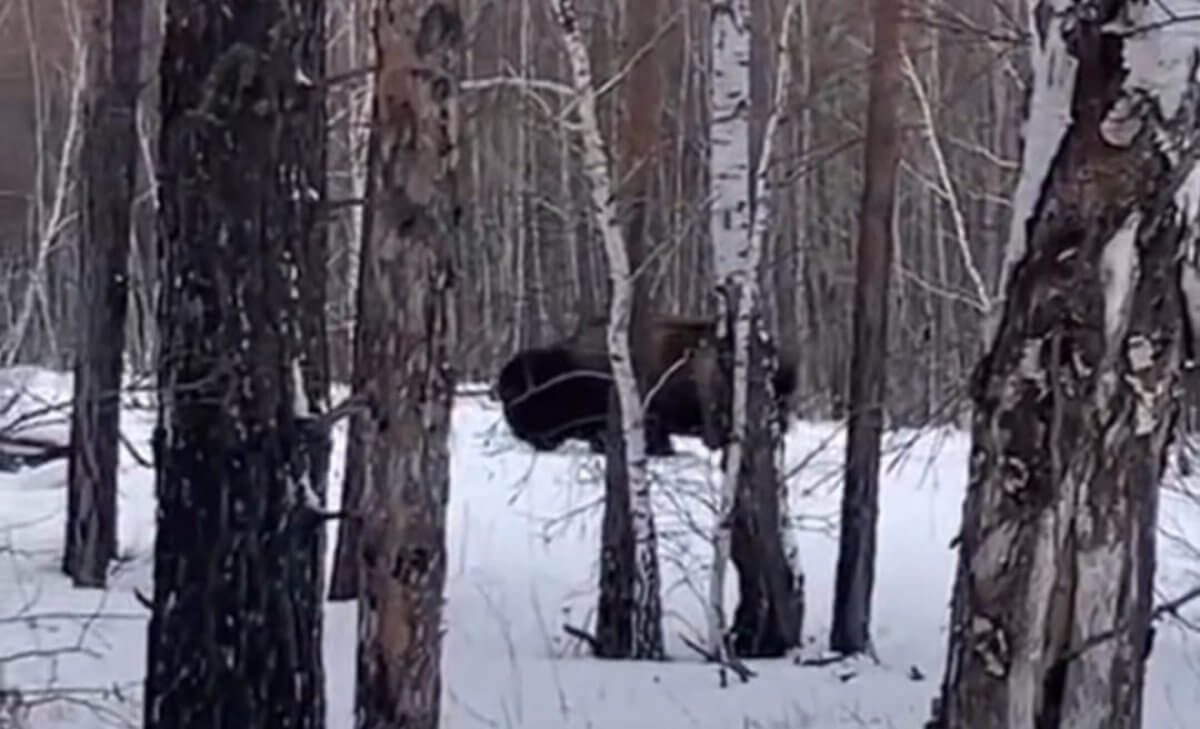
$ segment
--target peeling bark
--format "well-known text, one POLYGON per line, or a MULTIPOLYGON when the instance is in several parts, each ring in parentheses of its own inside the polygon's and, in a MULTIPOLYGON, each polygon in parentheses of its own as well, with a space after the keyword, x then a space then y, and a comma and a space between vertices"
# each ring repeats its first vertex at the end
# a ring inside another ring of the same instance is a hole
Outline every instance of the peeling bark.
POLYGON ((458 95, 463 29, 457 2, 432 0, 382 0, 376 12, 374 32, 380 66, 375 92, 370 239, 363 245, 361 305, 376 304, 377 336, 360 338, 362 373, 371 373, 364 385, 374 404, 369 423, 363 425, 364 468, 355 723, 356 729, 435 729, 440 725, 442 614, 446 569, 445 525, 450 473, 449 436, 455 377, 449 362, 453 338, 452 245, 461 217, 458 198, 459 121, 458 95))
POLYGON ((311 82, 324 74, 323 3, 284 1, 232 7, 215 0, 172 0, 166 4, 165 45, 161 63, 160 218, 163 287, 160 300, 159 419, 155 435, 158 518, 155 541, 153 610, 148 627, 144 725, 151 729, 206 729, 217 726, 324 727, 325 715, 320 586, 320 486, 328 445, 327 435, 312 426, 322 407, 323 344, 306 341, 324 332, 307 317, 324 309, 324 287, 309 279, 313 261, 324 258, 318 219, 324 196, 323 99, 311 82))
POLYGON ((1034 39, 1034 88, 1026 129, 1025 166, 1014 212, 1003 301, 989 348, 972 375, 973 441, 944 680, 932 727, 972 729, 1093 727, 1131 729, 1140 727, 1145 648, 1150 627, 1158 490, 1177 409, 1184 316, 1179 260, 1195 260, 1200 122, 1200 86, 1195 79, 1199 3, 1083 2, 1040 0, 1029 9, 1034 39), (1108 631, 1113 638, 1094 643, 1091 638, 1108 631))

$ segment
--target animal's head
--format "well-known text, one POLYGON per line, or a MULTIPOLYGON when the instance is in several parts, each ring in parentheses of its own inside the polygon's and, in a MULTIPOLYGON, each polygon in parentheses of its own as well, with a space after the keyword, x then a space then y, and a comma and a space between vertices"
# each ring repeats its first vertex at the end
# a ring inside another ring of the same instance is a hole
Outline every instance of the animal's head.
POLYGON ((530 387, 530 375, 528 357, 528 352, 518 352, 502 366, 493 389, 498 399, 506 405, 510 404, 530 387))
POLYGON ((723 361, 719 347, 713 337, 700 337, 689 353, 691 374, 699 396, 702 426, 701 439, 707 448, 715 450, 723 448, 728 442, 730 430, 730 383, 728 365, 723 361))

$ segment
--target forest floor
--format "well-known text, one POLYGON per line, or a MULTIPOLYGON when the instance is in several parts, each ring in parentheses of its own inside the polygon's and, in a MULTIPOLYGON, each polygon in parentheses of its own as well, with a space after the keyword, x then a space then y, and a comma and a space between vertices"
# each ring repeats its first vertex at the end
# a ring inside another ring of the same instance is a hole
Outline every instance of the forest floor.
MULTIPOLYGON (((682 455, 656 462, 657 521, 663 569, 668 663, 594 661, 561 626, 589 627, 594 603, 601 508, 601 461, 579 449, 538 456, 512 442, 495 403, 464 395, 454 410, 444 677, 444 726, 451 728, 596 729, 838 729, 844 727, 920 727, 941 678, 954 552, 949 546, 960 518, 969 439, 950 428, 891 433, 886 437, 873 627, 877 657, 810 668, 787 660, 749 662, 758 676, 720 689, 716 667, 704 664, 679 638, 683 633, 702 643, 709 548, 702 534, 711 523, 718 473, 697 442, 676 440, 682 455)), ((151 594, 154 517, 153 473, 125 448, 120 481, 120 556, 108 590, 74 590, 58 570, 63 536, 65 461, 0 476, 0 688, 17 688, 36 706, 31 728, 139 726, 147 612, 133 593, 151 594)), ((807 585, 806 658, 820 654, 827 641, 835 558, 842 433, 831 423, 795 423, 788 435, 786 465, 807 585)), ((1150 661, 1144 725, 1149 729, 1192 728, 1200 709, 1200 636, 1172 617, 1160 623, 1150 661)), ((1172 467, 1162 505, 1158 600, 1169 599, 1200 582, 1200 501, 1185 494, 1200 491, 1200 478, 1181 479, 1172 467)), ((355 640, 355 605, 342 602, 326 606, 325 653, 330 729, 351 728, 355 640)), ((0 403, 8 403, 15 386, 24 393, 6 419, 50 405, 69 405, 70 375, 24 368, 0 372, 0 403)), ((154 415, 147 393, 127 395, 122 428, 133 448, 147 460, 154 415)), ((338 427, 330 498, 340 499, 345 423, 338 427)), ((67 409, 41 418, 35 432, 64 439, 67 409)), ((736 605, 736 582, 729 580, 727 609, 736 605)), ((1200 605, 1183 615, 1200 623, 1200 605)), ((329 525, 328 555, 332 555, 335 526, 329 525)))

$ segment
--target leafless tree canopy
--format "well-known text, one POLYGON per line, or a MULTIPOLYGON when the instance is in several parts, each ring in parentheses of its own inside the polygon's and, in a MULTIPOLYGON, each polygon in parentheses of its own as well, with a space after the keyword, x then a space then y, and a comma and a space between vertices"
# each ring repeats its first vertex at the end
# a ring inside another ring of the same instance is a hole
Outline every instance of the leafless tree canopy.
MULTIPOLYGON (((893 424, 964 416, 962 378, 979 352, 978 323, 995 287, 1016 168, 1026 49, 1022 2, 906 2, 902 88, 896 110, 905 142, 898 175, 886 417, 893 424)), ((604 310, 608 273, 588 207, 578 136, 565 120, 574 119, 566 57, 548 3, 464 1, 463 180, 464 222, 454 244, 458 284, 454 301, 459 326, 453 359, 464 380, 490 379, 502 359, 520 347, 566 333, 583 313, 604 310)), ((870 28, 861 3, 804 0, 792 29, 792 88, 780 126, 771 196, 777 214, 761 264, 771 323, 784 345, 802 343, 799 409, 808 416, 841 416, 845 406, 850 348, 854 245, 857 235, 870 28)), ((82 11, 70 0, 6 0, 0 22, 0 127, 8 143, 0 175, 0 340, 6 361, 71 363, 77 295, 78 175, 82 11)), ((652 203, 645 211, 651 289, 656 310, 710 314, 711 249, 706 216, 708 7, 675 0, 661 3, 651 54, 663 100, 660 130, 643 163, 652 203)), ((334 379, 349 379, 364 188, 371 57, 369 0, 329 2, 329 192, 328 311, 334 379)), ((139 153, 129 290, 128 355, 132 363, 148 366, 155 338, 152 198, 149 186, 156 152, 149 135, 157 125, 157 81, 148 76, 137 121, 144 137, 139 153)), ((622 3, 587 4, 580 18, 598 84, 601 126, 607 139, 620 139, 622 83, 648 49, 627 41, 622 3)), ((754 0, 752 147, 756 154, 775 79, 773 45, 785 0, 754 0)), ((161 44, 161 2, 148 1, 143 67, 151 67, 161 44)))

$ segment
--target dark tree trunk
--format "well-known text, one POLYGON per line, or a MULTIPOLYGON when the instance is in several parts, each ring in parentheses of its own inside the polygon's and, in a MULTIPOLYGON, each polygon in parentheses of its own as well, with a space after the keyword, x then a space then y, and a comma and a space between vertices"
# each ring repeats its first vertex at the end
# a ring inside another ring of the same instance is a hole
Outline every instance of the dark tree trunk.
MULTIPOLYGON (((383 289, 366 286, 365 269, 360 263, 356 293, 356 309, 354 333, 352 392, 366 393, 375 363, 368 358, 368 344, 384 336, 382 313, 387 305, 382 298, 383 289)), ((360 588, 359 560, 361 547, 359 521, 347 518, 339 523, 328 599, 335 601, 358 599, 360 588)), ((355 415, 349 423, 344 462, 342 505, 344 511, 357 514, 363 506, 363 493, 365 474, 364 428, 370 427, 365 416, 355 415)), ((368 204, 362 212, 360 260, 366 260, 372 246, 374 219, 374 207, 368 204)), ((368 171, 377 164, 378 135, 371 133, 367 157, 368 171)), ((376 175, 368 174, 364 187, 367 200, 373 199, 376 175)))
POLYGON ((1007 268, 994 334, 971 379, 972 447, 943 685, 931 725, 944 729, 1006 729, 1010 727, 1134 729, 1141 726, 1145 658, 1151 623, 1159 490, 1179 403, 1181 355, 1186 331, 1182 293, 1195 292, 1200 93, 1196 43, 1166 20, 1170 11, 1141 2, 1061 3, 1039 0, 1032 15, 1041 20, 1031 44, 1036 75, 1029 111, 1031 125, 1016 195, 1007 268), (1151 51, 1157 74, 1149 79, 1130 72, 1129 58, 1151 51))
POLYGON ((834 651, 851 654, 869 649, 871 605, 875 565, 879 467, 885 391, 889 284, 893 253, 892 228, 895 172, 900 155, 897 108, 900 79, 900 0, 874 0, 874 43, 870 76, 867 126, 864 156, 865 175, 859 224, 853 331, 845 475, 830 643, 834 651))
POLYGON ((464 30, 457 2, 432 0, 383 0, 376 11, 374 37, 380 66, 373 112, 376 152, 370 172, 373 210, 371 237, 362 257, 363 304, 377 298, 380 336, 361 340, 363 370, 372 376, 363 386, 374 400, 371 420, 363 426, 364 466, 355 723, 357 729, 435 729, 440 725, 442 620, 446 566, 445 524, 450 474, 449 438, 455 378, 449 362, 454 335, 451 291, 453 244, 462 215, 458 198, 458 88, 464 30))
POLYGON ((127 295, 127 272, 137 151, 136 109, 138 104, 143 5, 141 0, 96 0, 90 19, 88 87, 84 111, 83 167, 79 310, 79 344, 76 351, 67 498, 66 534, 62 568, 77 586, 104 587, 109 563, 117 554, 117 472, 119 460, 119 418, 127 295))
POLYGON ((323 98, 311 82, 323 78, 324 3, 294 0, 235 5, 215 0, 168 0, 161 67, 160 220, 163 287, 160 302, 159 421, 155 436, 158 518, 155 547, 153 611, 148 631, 145 725, 148 729, 208 729, 215 726, 324 727, 325 720, 319 544, 321 471, 328 452, 328 435, 316 424, 324 399, 324 344, 305 341, 324 332, 312 313, 323 310, 324 289, 313 268, 323 249, 319 220, 324 193, 323 98))
POLYGON ((730 631, 734 653, 743 657, 778 657, 801 644, 804 610, 803 576, 794 571, 791 556, 785 550, 784 528, 781 499, 786 497, 778 467, 778 459, 783 447, 780 419, 788 416, 778 412, 771 386, 771 377, 777 364, 771 344, 763 331, 762 316, 754 316, 750 337, 747 433, 742 453, 731 534, 731 558, 738 571, 739 601, 730 631))
MULTIPOLYGON (((305 209, 307 240, 295 257, 303 284, 298 287, 300 309, 298 316, 303 347, 298 355, 304 393, 314 413, 328 413, 332 366, 327 310, 329 292, 330 220, 323 202, 328 200, 328 104, 319 103, 305 107, 303 116, 296 121, 303 139, 326 139, 303 155, 304 176, 309 182, 309 194, 322 202, 322 207, 305 209)), ((307 440, 309 474, 314 492, 323 507, 327 502, 329 473, 333 448, 332 434, 327 426, 310 430, 307 440)), ((314 78, 323 78, 328 74, 326 50, 328 34, 323 20, 319 20, 312 35, 300 42, 305 58, 311 58, 314 78)), ((322 526, 317 533, 317 599, 320 606, 325 582, 326 530, 322 526)), ((323 19, 316 9, 309 18, 323 19)), ((339 525, 354 521, 342 519, 339 525)))
POLYGON ((595 657, 620 659, 630 657, 634 642, 632 614, 635 608, 634 582, 636 573, 634 535, 631 517, 631 502, 626 465, 626 453, 615 387, 609 397, 608 428, 606 434, 605 495, 602 522, 598 593, 595 634, 595 657))

